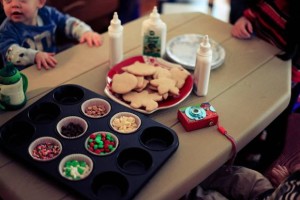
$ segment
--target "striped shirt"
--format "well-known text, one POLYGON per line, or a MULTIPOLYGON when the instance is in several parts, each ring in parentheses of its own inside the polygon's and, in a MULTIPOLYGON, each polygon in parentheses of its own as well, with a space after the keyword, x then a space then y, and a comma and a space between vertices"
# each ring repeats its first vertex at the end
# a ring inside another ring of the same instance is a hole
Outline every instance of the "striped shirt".
POLYGON ((279 185, 277 189, 273 192, 271 196, 266 197, 262 200, 300 200, 300 171, 296 171, 288 177, 286 181, 279 185))
POLYGON ((249 20, 250 20, 253 26, 255 34, 259 37, 284 51, 286 50, 287 41, 287 37, 286 25, 289 18, 288 2, 285 0, 276 0, 272 1, 260 0, 259 3, 250 8, 246 9, 243 14, 249 20))

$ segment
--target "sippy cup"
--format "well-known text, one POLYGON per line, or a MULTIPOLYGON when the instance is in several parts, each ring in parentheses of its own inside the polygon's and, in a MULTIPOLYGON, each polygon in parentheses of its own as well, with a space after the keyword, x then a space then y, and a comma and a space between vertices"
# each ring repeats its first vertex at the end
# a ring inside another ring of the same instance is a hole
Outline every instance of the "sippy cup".
POLYGON ((28 81, 27 77, 23 74, 19 72, 19 71, 13 64, 9 62, 4 68, 0 69, 0 109, 3 110, 16 110, 22 108, 26 103, 26 92, 28 85, 28 81))

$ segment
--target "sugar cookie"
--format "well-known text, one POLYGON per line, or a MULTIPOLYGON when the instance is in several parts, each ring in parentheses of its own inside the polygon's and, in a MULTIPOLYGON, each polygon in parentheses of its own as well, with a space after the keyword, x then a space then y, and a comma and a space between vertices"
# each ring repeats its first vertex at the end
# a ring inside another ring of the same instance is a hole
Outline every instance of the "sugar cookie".
POLYGON ((129 92, 133 89, 136 88, 138 82, 137 77, 129 73, 125 72, 121 74, 115 74, 112 78, 112 83, 111 88, 113 92, 120 94, 124 94, 129 92))
POLYGON ((138 62, 135 62, 134 64, 124 67, 121 69, 132 74, 139 76, 148 76, 153 75, 156 71, 156 67, 152 65, 147 64, 138 62))
POLYGON ((144 90, 141 92, 137 92, 133 91, 123 95, 123 99, 128 102, 130 102, 130 106, 136 109, 139 108, 145 107, 145 110, 150 112, 159 107, 157 101, 161 101, 163 97, 156 92, 152 92, 148 90, 144 90))
POLYGON ((179 90, 176 86, 176 81, 172 79, 164 77, 163 78, 155 79, 151 80, 150 83, 152 85, 156 87, 157 87, 158 93, 162 95, 169 92, 176 95, 179 95, 179 90))

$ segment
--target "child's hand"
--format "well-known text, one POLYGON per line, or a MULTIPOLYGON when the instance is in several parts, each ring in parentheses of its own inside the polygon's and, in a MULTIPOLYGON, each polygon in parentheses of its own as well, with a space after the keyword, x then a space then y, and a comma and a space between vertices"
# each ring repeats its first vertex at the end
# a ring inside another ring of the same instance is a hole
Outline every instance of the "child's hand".
POLYGON ((251 36, 253 32, 253 28, 251 23, 247 18, 243 17, 242 17, 237 20, 237 21, 234 25, 231 31, 231 34, 235 37, 241 39, 247 39, 251 38, 251 36))
POLYGON ((87 43, 90 47, 93 46, 101 46, 103 42, 102 37, 101 35, 95 32, 89 31, 87 32, 86 32, 82 35, 80 39, 80 43, 84 43, 87 42, 87 43))
POLYGON ((54 68, 56 66, 57 62, 57 61, 54 57, 55 54, 53 53, 42 52, 38 52, 35 57, 35 62, 37 66, 37 69, 40 70, 43 68, 45 68, 47 70, 51 68, 54 68))
POLYGON ((271 175, 270 179, 272 183, 276 186, 277 186, 282 182, 289 176, 289 172, 288 170, 285 166, 277 165, 271 170, 271 175))

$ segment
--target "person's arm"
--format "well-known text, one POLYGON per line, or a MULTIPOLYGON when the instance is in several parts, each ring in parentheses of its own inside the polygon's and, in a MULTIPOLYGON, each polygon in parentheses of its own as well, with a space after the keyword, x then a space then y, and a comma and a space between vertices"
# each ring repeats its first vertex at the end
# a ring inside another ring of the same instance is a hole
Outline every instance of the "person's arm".
POLYGON ((257 3, 257 0, 231 0, 230 3, 230 11, 229 20, 231 24, 235 24, 235 23, 239 18, 243 16, 243 12, 248 8, 257 3))
POLYGON ((70 17, 66 22, 66 31, 67 35, 73 35, 71 36, 75 38, 81 43, 85 43, 85 42, 90 46, 100 46, 102 43, 102 39, 101 35, 93 31, 90 26, 76 18, 72 17, 70 17))
POLYGON ((298 197, 300 192, 299 183, 300 185, 300 171, 296 171, 290 175, 289 176, 289 177, 282 182, 272 194, 269 198, 270 199, 281 199, 281 197, 298 197))
POLYGON ((7 61, 12 62, 13 64, 18 66, 19 65, 25 66, 27 65, 34 64, 35 58, 35 56, 38 51, 33 49, 29 49, 18 46, 20 45, 14 44, 8 48, 8 49, 5 56, 7 61))
POLYGON ((84 22, 78 19, 67 14, 62 13, 56 9, 51 7, 46 7, 50 13, 51 17, 51 18, 57 26, 57 30, 59 34, 65 34, 67 37, 75 39, 81 43, 87 42, 89 46, 100 46, 102 43, 102 38, 100 34, 96 32, 93 31, 91 27, 84 22))
POLYGON ((286 179, 290 174, 288 170, 285 166, 277 165, 271 170, 271 175, 270 180, 275 187, 276 185, 276 187, 286 179))
POLYGON ((54 57, 55 53, 51 53, 43 52, 28 48, 24 48, 19 46, 15 44, 13 44, 13 45, 9 47, 6 53, 6 60, 13 63, 14 65, 19 66, 24 66, 31 65, 36 63, 37 67, 39 70, 43 68, 47 69, 55 67, 57 63, 56 59, 54 57))
POLYGON ((65 29, 66 35, 72 36, 72 37, 77 39, 79 41, 82 35, 86 32, 92 32, 92 31, 91 27, 78 19, 73 17, 69 17, 66 22, 66 25, 65 29))
POLYGON ((252 22, 255 21, 256 17, 252 10, 253 8, 259 0, 241 0, 239 3, 239 0, 233 0, 232 4, 233 3, 235 3, 239 5, 243 5, 243 7, 238 7, 234 9, 241 9, 238 11, 236 11, 238 15, 236 15, 237 19, 235 19, 233 28, 232 28, 231 32, 234 37, 241 39, 249 39, 252 37, 253 33, 253 27, 252 22), (243 2, 244 4, 241 3, 243 2))

